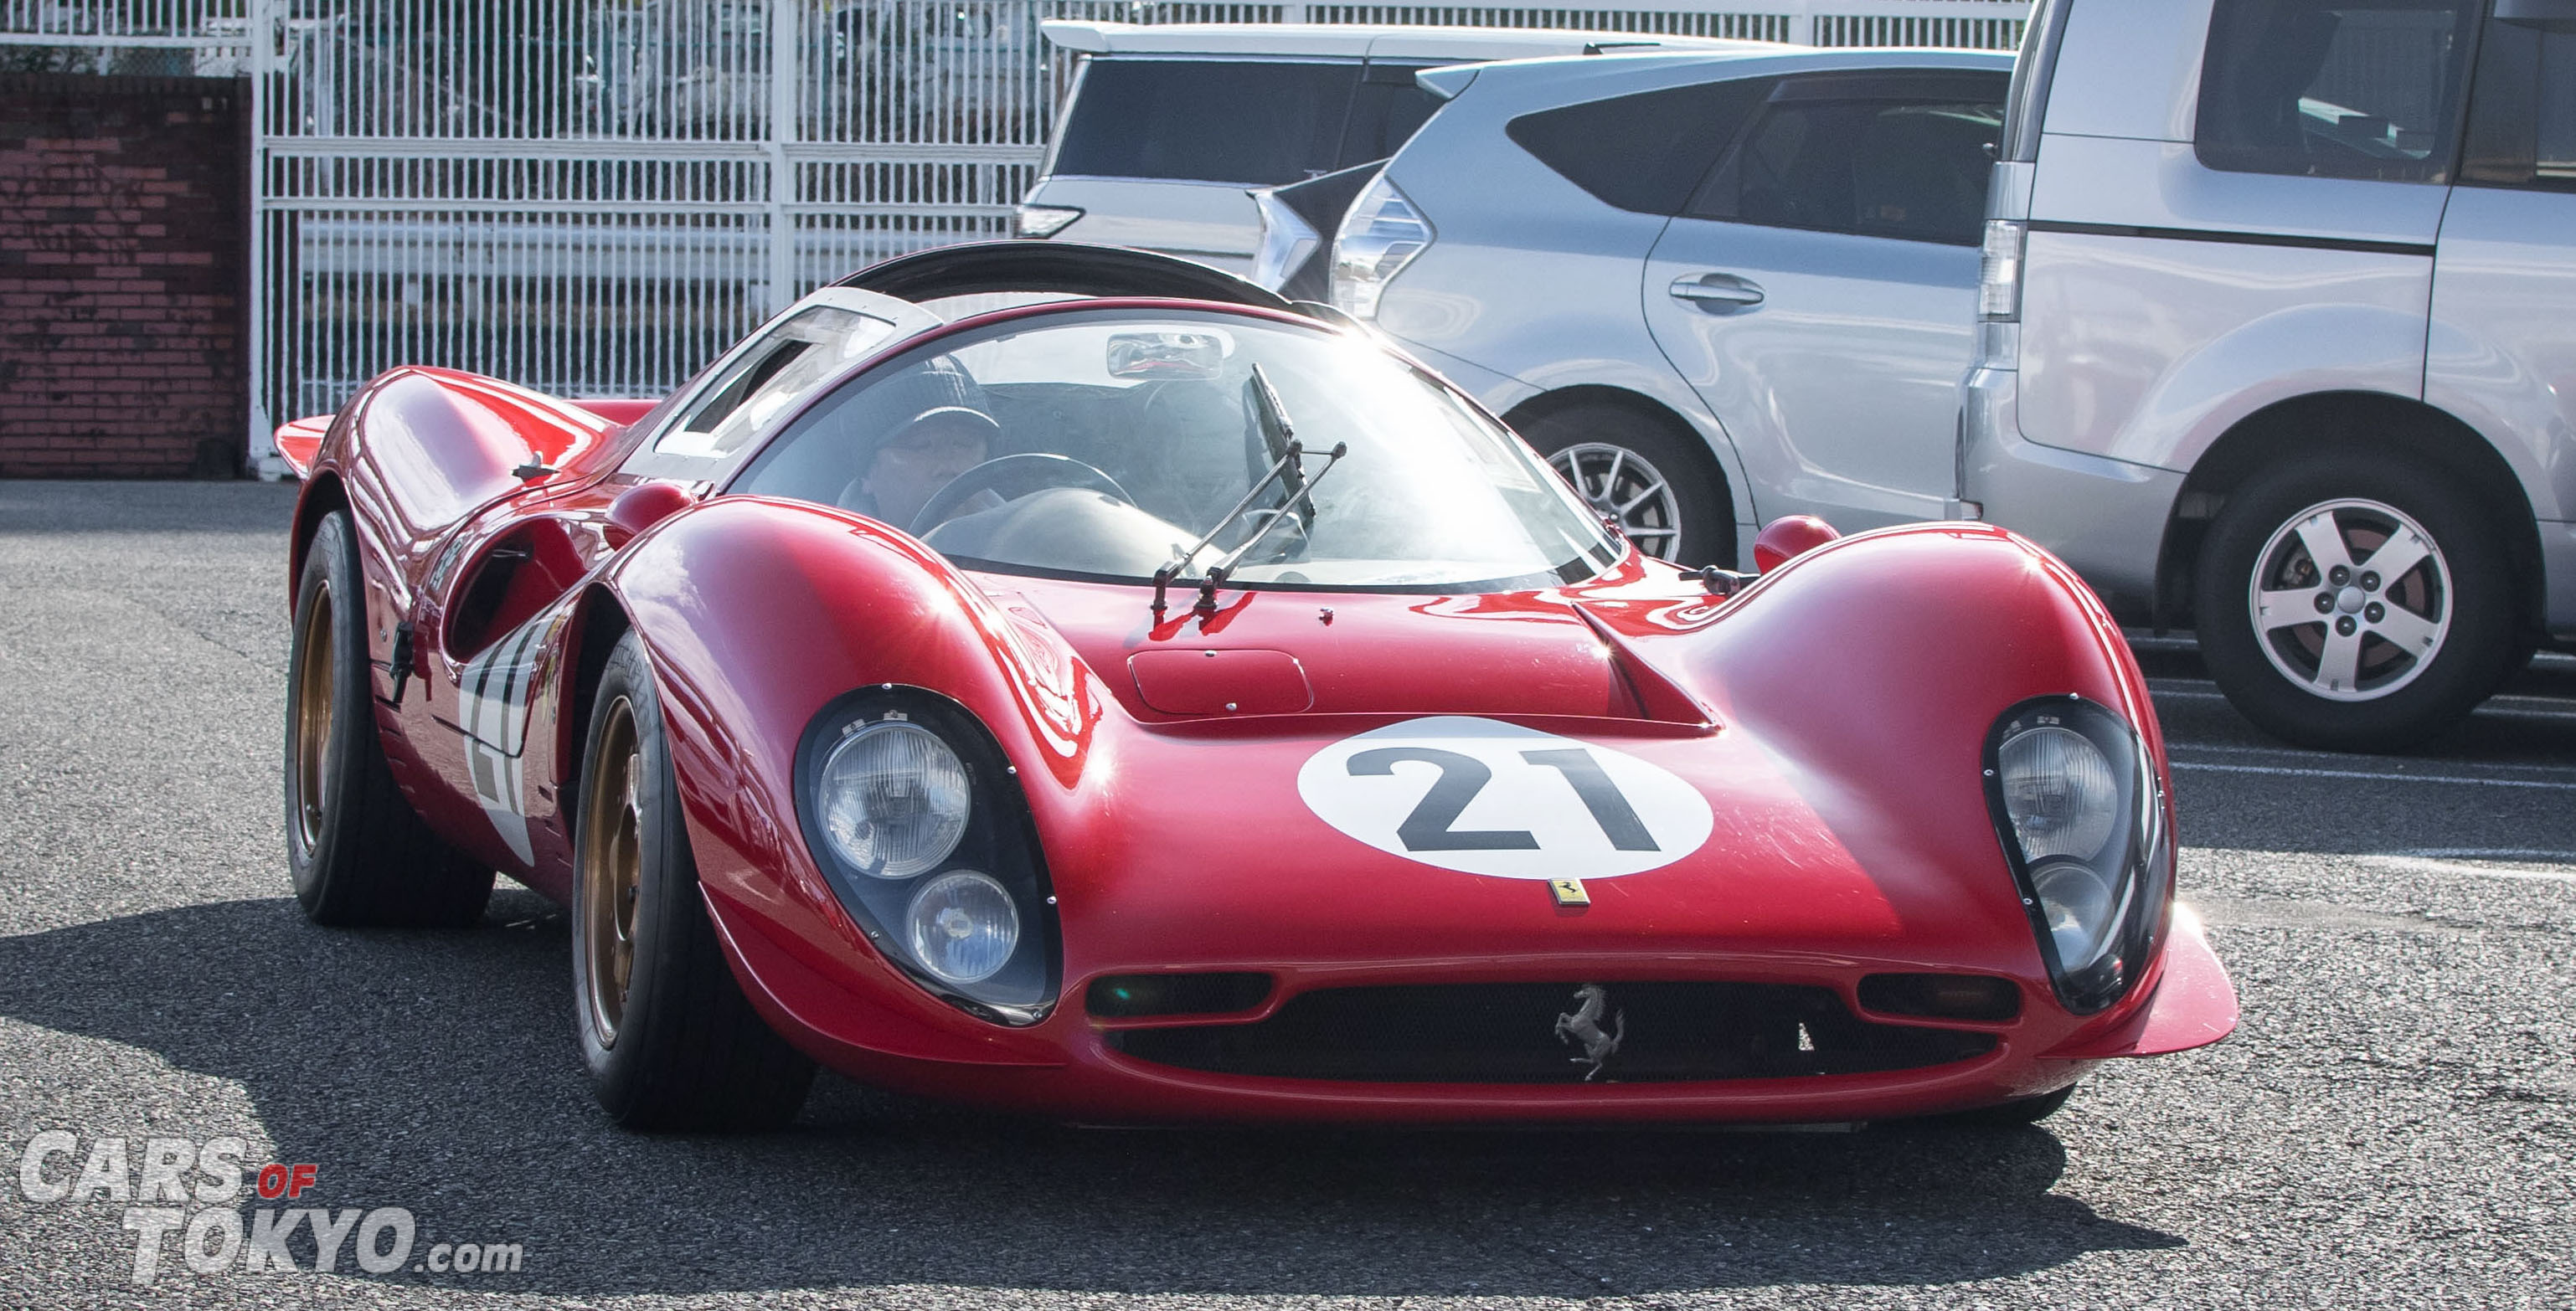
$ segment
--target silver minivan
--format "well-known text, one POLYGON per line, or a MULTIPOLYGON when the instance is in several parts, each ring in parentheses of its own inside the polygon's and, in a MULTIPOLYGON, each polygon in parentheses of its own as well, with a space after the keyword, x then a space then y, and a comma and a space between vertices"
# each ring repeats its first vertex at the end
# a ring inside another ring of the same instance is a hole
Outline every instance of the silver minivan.
POLYGON ((2020 530, 2071 563, 2130 622, 2196 627, 2209 673, 2248 719, 2290 741, 2352 750, 2398 748, 2453 725, 2541 643, 2576 643, 2576 0, 2039 0, 2015 79, 1984 233, 1978 359, 1967 379, 1958 512, 2020 530))
POLYGON ((1295 183, 1393 155, 1441 103, 1414 79, 1423 68, 1491 60, 1655 48, 1722 49, 1747 43, 1635 33, 1360 24, 1155 24, 1052 20, 1041 25, 1048 42, 1083 59, 1061 110, 1040 175, 1018 210, 1017 235, 1133 246, 1182 256, 1239 274, 1251 273, 1262 221, 1248 190, 1295 183))
POLYGON ((1652 53, 1524 61, 1428 71, 1419 80, 1451 100, 1350 204, 1333 239, 1331 299, 1461 385, 1506 419, 1645 550, 1686 564, 1742 565, 1760 525, 1787 515, 1819 514, 1846 532, 1944 516, 1952 501, 1960 376, 1971 360, 1986 192, 2012 60, 2001 52, 1771 46, 1705 53, 1652 53))

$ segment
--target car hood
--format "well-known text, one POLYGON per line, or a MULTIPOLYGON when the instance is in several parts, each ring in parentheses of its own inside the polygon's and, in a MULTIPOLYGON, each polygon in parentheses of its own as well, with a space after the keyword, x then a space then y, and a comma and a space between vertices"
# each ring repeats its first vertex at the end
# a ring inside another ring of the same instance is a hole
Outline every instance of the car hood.
POLYGON ((1138 587, 979 577, 1012 620, 1060 637, 1125 713, 1108 715, 1085 767, 1097 822, 1051 854, 1064 917, 1068 977, 1132 969, 1280 967, 1447 971, 1470 960, 1489 973, 1589 971, 1602 977, 1684 976, 1785 959, 1904 962, 2045 978, 1978 789, 1972 735, 1929 790, 1804 767, 1795 744, 1713 711, 1725 690, 1704 673, 1685 686, 1656 665, 1656 619, 1693 604, 1700 623, 1719 609, 1661 579, 1631 579, 1660 606, 1589 588, 1458 597, 1269 591, 1223 594, 1213 614, 1191 614, 1186 590, 1159 622, 1138 587), (1580 907, 1550 888, 1557 877, 1582 880, 1580 907))

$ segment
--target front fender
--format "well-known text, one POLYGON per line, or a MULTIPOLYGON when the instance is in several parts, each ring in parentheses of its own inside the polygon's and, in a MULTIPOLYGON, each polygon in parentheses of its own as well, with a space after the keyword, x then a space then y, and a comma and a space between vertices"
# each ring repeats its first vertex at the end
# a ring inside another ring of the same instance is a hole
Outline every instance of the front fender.
POLYGON ((806 503, 727 496, 665 521, 631 544, 603 576, 650 655, 700 878, 741 969, 809 1027, 854 1047, 932 1059, 975 1062, 1054 1059, 1001 1029, 979 1034, 886 961, 840 906, 799 835, 794 780, 795 749, 810 720, 832 700, 856 687, 889 683, 928 689, 961 705, 995 734, 1044 830, 1085 822, 1066 800, 1083 775, 1104 701, 1072 652, 1012 617, 955 569, 909 537, 856 517, 806 503), (802 1006, 778 992, 781 971, 745 967, 766 950, 796 958, 802 1006), (827 1000, 840 981, 855 981, 868 995, 827 1000))
MULTIPOLYGON (((2164 799, 2167 832, 2174 821, 2164 742, 2142 676, 2109 612, 2070 569, 2021 537, 1985 524, 1906 526, 1843 539, 1799 556, 1742 594, 1700 633, 1673 638, 1689 681, 1714 704, 1722 720, 1741 725, 1765 744, 1817 815, 1864 867, 1878 872, 1891 907, 1905 922, 1941 932, 2010 935, 2037 953, 1983 790, 1984 746, 1992 726, 2011 708, 2031 698, 2081 696, 2115 712, 2144 738, 2164 799)), ((2087 1023, 2077 1036, 2116 1029, 2154 993, 2163 956, 2161 933, 2151 963, 2121 1002, 2087 1023)))

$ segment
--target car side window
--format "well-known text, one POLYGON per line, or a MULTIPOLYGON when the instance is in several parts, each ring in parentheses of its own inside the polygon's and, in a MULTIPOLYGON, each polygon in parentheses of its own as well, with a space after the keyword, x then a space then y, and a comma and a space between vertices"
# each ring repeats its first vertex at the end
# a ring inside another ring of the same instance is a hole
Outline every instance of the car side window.
POLYGON ((1913 97, 1786 100, 1770 104, 1693 198, 1688 213, 1694 217, 1908 240, 1974 245, 1980 237, 1996 142, 2001 132, 2001 79, 1990 98, 1913 97))
POLYGON ((1389 158, 1440 108, 1441 101, 1414 81, 1414 74, 1431 64, 1369 64, 1352 102, 1339 153, 1338 166, 1342 168, 1389 158))
POLYGON ((1541 111, 1512 119, 1505 128, 1510 139, 1552 169, 1597 198, 1617 208, 1660 215, 1678 214, 1695 186, 1726 147, 1746 115, 1767 96, 1773 83, 1766 78, 1682 86, 1541 111))
POLYGON ((1337 63, 1234 60, 1101 59, 1086 68, 1078 95, 1059 131, 1053 170, 1059 175, 1196 181, 1271 187, 1303 180, 1337 168, 1345 120, 1361 72, 1358 62, 1337 63))
POLYGON ((2212 169, 2285 175, 2438 183, 2450 180, 2470 53, 2484 0, 2216 0, 2204 58, 2194 142, 2198 160, 2212 169))
POLYGON ((2482 38, 2459 178, 2462 184, 2576 191, 2576 28, 2493 19, 2482 38))

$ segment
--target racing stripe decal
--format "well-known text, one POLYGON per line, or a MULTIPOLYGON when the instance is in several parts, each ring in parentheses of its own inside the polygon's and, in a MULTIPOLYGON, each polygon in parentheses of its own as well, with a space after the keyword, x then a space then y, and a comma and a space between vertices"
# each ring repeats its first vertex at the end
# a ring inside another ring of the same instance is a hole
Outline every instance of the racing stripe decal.
POLYGON ((523 863, 532 863, 533 855, 527 828, 523 755, 537 666, 569 611, 562 606, 536 616, 467 664, 460 675, 458 712, 469 776, 478 801, 505 846, 523 863))

